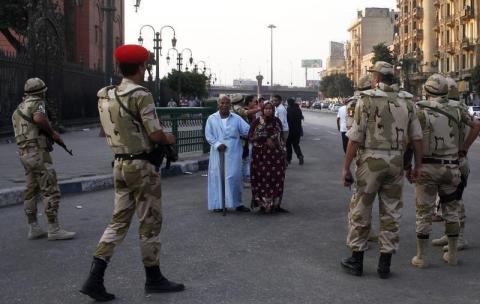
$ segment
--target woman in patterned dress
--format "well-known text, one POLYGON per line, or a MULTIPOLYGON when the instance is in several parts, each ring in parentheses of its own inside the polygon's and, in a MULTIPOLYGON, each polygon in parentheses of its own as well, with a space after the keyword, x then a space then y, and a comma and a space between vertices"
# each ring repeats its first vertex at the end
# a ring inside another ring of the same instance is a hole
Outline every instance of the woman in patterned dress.
POLYGON ((252 208, 259 207, 263 211, 270 213, 274 211, 285 212, 286 210, 280 207, 281 199, 283 192, 286 166, 285 157, 285 144, 282 135, 282 125, 279 119, 274 116, 274 107, 272 103, 266 102, 263 107, 261 116, 252 122, 249 133, 249 140, 253 145, 251 168, 252 208))

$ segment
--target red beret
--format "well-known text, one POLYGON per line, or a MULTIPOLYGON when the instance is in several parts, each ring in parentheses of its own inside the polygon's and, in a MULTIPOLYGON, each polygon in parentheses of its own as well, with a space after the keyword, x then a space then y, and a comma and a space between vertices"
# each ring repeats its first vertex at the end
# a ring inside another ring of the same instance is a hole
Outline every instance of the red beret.
POLYGON ((139 45, 122 45, 115 50, 114 55, 116 59, 117 59, 119 63, 125 63, 140 64, 145 62, 149 59, 149 54, 148 50, 143 47, 139 45))

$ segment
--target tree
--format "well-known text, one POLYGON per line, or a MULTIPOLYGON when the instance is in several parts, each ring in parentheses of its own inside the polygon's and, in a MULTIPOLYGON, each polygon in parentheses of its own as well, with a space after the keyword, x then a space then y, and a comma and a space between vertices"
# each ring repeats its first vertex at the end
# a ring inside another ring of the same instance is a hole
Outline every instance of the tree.
POLYGON ((385 44, 386 43, 380 43, 374 46, 373 45, 373 50, 374 56, 371 60, 371 63, 374 64, 378 61, 384 61, 393 64, 394 62, 394 57, 390 50, 389 49, 385 44))
POLYGON ((480 67, 478 64, 472 71, 470 83, 473 90, 475 92, 479 93, 480 91, 480 67))
POLYGON ((168 74, 166 79, 168 87, 172 90, 178 92, 176 93, 188 97, 194 97, 203 98, 208 97, 207 81, 208 79, 205 75, 191 72, 181 72, 175 70, 168 74))
POLYGON ((320 82, 320 90, 326 98, 343 97, 347 97, 353 95, 354 90, 353 86, 353 82, 344 74, 334 74, 322 78, 320 82))

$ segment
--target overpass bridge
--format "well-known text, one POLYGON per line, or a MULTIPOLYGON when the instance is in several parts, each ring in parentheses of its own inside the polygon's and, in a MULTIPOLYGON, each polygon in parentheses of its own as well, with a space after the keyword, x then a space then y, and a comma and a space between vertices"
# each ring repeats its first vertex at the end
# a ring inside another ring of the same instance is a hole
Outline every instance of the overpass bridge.
MULTIPOLYGON (((291 98, 300 98, 303 100, 310 100, 314 99, 318 97, 318 90, 313 88, 301 87, 288 87, 276 86, 272 87, 268 86, 262 86, 260 92, 261 95, 267 98, 271 96, 276 94, 280 95, 284 99, 291 98)), ((212 86, 209 91, 209 96, 213 98, 213 97, 217 97, 221 94, 234 94, 238 93, 246 95, 257 95, 257 87, 239 87, 217 86, 212 86)))

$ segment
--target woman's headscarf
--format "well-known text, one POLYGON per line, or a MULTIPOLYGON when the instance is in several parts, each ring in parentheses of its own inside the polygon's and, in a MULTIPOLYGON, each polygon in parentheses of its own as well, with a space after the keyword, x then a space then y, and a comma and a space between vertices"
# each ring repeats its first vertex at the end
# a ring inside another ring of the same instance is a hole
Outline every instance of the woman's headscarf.
POLYGON ((271 121, 275 113, 275 108, 272 102, 270 101, 265 101, 262 106, 261 113, 262 111, 262 117, 263 117, 265 121, 271 121), (267 105, 270 105, 272 108, 272 116, 268 117, 266 117, 265 113, 265 109, 267 105))

